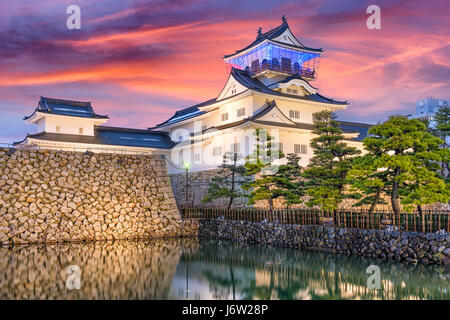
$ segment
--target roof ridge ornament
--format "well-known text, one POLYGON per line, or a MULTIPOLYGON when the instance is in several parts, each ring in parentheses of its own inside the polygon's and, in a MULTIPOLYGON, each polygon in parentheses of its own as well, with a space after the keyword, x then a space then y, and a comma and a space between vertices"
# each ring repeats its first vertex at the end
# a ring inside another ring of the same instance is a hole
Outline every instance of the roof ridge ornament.
POLYGON ((257 38, 261 37, 262 35, 262 27, 259 27, 257 31, 257 38))
POLYGON ((282 20, 283 24, 287 24, 287 20, 285 14, 282 15, 282 20))

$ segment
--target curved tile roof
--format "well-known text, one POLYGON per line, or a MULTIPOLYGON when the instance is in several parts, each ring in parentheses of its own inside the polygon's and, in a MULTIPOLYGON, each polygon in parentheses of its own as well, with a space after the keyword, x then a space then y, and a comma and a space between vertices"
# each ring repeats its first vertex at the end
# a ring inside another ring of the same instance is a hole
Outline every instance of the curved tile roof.
POLYGON ((43 132, 35 134, 29 134, 24 140, 12 143, 15 145, 19 144, 28 138, 51 141, 88 144, 94 144, 129 147, 139 147, 163 149, 170 149, 174 144, 167 132, 125 128, 102 126, 95 126, 94 136, 80 135, 67 134, 43 132))
POLYGON ((40 112, 52 114, 89 118, 107 119, 110 118, 106 115, 99 115, 94 112, 91 102, 87 102, 75 101, 42 97, 41 97, 38 103, 38 106, 30 116, 24 117, 24 121, 30 118, 37 112, 40 112))
MULTIPOLYGON (((322 103, 340 105, 347 105, 348 101, 339 101, 329 98, 317 93, 306 96, 302 96, 280 92, 271 89, 256 78, 254 78, 246 71, 235 68, 231 68, 231 75, 242 85, 249 89, 263 93, 280 96, 322 103)), ((232 97, 232 96, 218 101, 217 98, 211 99, 206 101, 184 109, 175 112, 173 116, 167 120, 149 129, 152 129, 167 125, 172 124, 196 117, 207 113, 207 111, 203 111, 198 108, 207 106, 232 97)), ((301 79, 305 81, 309 84, 310 83, 297 74, 279 82, 285 82, 295 78, 301 79)))
POLYGON ((181 110, 175 112, 175 113, 172 117, 165 121, 149 129, 152 129, 157 127, 171 124, 199 116, 206 113, 205 111, 200 111, 199 107, 206 106, 214 103, 217 101, 216 98, 203 102, 190 107, 185 108, 181 110))
MULTIPOLYGON (((287 97, 313 101, 318 102, 330 104, 341 105, 346 105, 349 103, 346 101, 338 101, 324 96, 318 93, 305 96, 300 96, 276 91, 271 89, 255 78, 251 77, 247 71, 234 68, 232 68, 232 73, 236 80, 248 88, 265 93, 273 95, 283 96, 287 97)), ((288 78, 298 77, 305 81, 300 75, 295 75, 288 78)))
MULTIPOLYGON (((317 52, 323 52, 323 49, 319 48, 313 48, 307 47, 301 44, 301 46, 297 46, 277 41, 273 40, 275 38, 281 35, 288 29, 290 30, 288 24, 286 20, 283 15, 283 23, 279 26, 264 33, 260 33, 259 29, 257 38, 250 44, 244 48, 239 50, 232 54, 224 55, 224 58, 228 58, 247 50, 252 47, 257 45, 265 40, 270 40, 276 43, 281 45, 285 45, 296 49, 300 49, 317 52)), ((296 40, 301 43, 297 38, 296 40)), ((296 37, 292 34, 294 38, 296 37)))

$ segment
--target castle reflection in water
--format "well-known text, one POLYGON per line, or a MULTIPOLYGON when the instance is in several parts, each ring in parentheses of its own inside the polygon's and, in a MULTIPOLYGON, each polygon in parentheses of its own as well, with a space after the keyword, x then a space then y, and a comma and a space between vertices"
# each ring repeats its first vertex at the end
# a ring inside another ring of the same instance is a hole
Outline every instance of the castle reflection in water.
POLYGON ((216 241, 199 241, 195 239, 174 239, 143 242, 124 241, 75 244, 16 246, 12 248, 0 248, 0 299, 289 299, 450 299, 450 271, 434 266, 396 264, 328 253, 256 246, 245 246, 233 243, 216 241), (381 290, 367 288, 367 266, 377 264, 381 270, 381 290), (68 289, 68 266, 80 266, 80 289, 68 289))

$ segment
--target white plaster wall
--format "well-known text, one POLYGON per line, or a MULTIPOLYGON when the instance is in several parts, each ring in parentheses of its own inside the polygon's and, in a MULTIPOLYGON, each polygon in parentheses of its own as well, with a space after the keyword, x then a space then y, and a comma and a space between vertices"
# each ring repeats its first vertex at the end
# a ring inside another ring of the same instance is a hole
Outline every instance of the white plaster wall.
POLYGON ((60 130, 58 133, 65 134, 71 134, 80 135, 79 128, 83 129, 82 135, 86 135, 93 136, 94 134, 94 126, 95 120, 89 119, 80 118, 72 117, 57 117, 47 116, 43 121, 45 122, 44 126, 46 132, 57 133, 57 132, 56 127, 59 126, 60 130))
MULTIPOLYGON (((316 104, 311 104, 305 101, 289 101, 285 99, 274 99, 279 109, 289 118, 289 110, 296 110, 300 112, 300 119, 295 119, 296 122, 313 124, 313 119, 312 115, 314 113, 329 109, 327 106, 323 106, 316 104)), ((255 113, 259 111, 265 104, 268 97, 255 95, 254 98, 253 109, 255 113)))
POLYGON ((219 122, 215 125, 223 125, 241 120, 246 118, 252 115, 253 109, 253 100, 252 96, 247 96, 243 98, 235 101, 233 101, 225 104, 220 107, 218 111, 218 120, 219 122), (245 108, 245 115, 238 117, 237 114, 237 110, 241 108, 245 108), (228 121, 222 121, 221 115, 224 113, 228 113, 228 121))
POLYGON ((45 120, 44 118, 39 120, 36 123, 37 133, 42 132, 44 132, 46 128, 45 125, 45 120))
POLYGON ((305 102, 292 102, 284 100, 277 100, 276 103, 279 108, 285 115, 289 117, 289 110, 295 110, 300 112, 300 118, 294 120, 295 122, 308 123, 313 124, 313 113, 314 113, 329 109, 324 106, 315 105, 311 105, 305 102))
POLYGON ((314 155, 311 147, 310 146, 310 141, 313 137, 313 135, 309 133, 305 133, 293 131, 281 130, 279 132, 279 139, 283 146, 283 153, 286 155, 294 152, 294 144, 300 144, 307 145, 307 154, 298 154, 301 158, 300 165, 305 166, 309 163, 310 158, 314 155))

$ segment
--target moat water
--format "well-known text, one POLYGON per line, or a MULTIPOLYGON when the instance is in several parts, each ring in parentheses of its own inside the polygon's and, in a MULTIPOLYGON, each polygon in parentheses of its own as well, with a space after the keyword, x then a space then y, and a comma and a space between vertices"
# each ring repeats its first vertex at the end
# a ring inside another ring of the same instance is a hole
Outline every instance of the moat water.
POLYGON ((0 248, 0 299, 237 299, 450 299, 450 270, 437 266, 410 265, 398 263, 391 263, 356 257, 293 249, 243 245, 219 241, 199 241, 192 239, 176 239, 139 242, 127 241, 103 242, 76 244, 16 246, 12 248, 0 248), (379 290, 375 281, 368 279, 373 274, 366 271, 370 265, 377 265, 380 269, 379 290))

